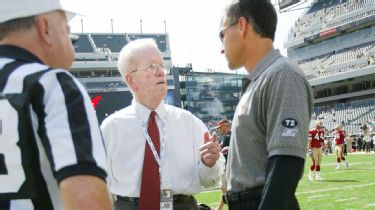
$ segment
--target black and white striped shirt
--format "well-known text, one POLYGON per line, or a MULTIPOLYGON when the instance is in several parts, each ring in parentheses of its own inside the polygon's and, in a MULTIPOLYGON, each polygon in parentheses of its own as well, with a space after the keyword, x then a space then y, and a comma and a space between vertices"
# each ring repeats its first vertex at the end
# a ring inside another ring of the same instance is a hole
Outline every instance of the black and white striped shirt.
POLYGON ((70 73, 62 69, 53 69, 45 65, 33 54, 21 48, 8 45, 0 45, 0 209, 36 209, 40 210, 63 209, 62 202, 59 194, 58 183, 65 178, 76 175, 91 175, 99 177, 105 180, 106 156, 96 116, 88 95, 83 87, 70 73))

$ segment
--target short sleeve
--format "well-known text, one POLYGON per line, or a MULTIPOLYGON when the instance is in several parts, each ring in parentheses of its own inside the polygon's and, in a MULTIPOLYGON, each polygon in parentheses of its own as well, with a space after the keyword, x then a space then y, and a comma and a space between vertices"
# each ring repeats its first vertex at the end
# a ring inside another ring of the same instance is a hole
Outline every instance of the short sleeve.
POLYGON ((267 124, 267 132, 266 137, 267 149, 270 157, 274 155, 290 155, 305 158, 305 156, 307 145, 307 138, 310 118, 312 110, 312 99, 310 86, 304 77, 292 69, 292 66, 284 65, 281 70, 271 73, 267 83, 267 87, 262 94, 266 95, 263 102, 266 104, 264 112, 267 124))
POLYGON ((39 86, 41 95, 34 98, 33 108, 37 115, 39 120, 39 135, 56 178, 59 181, 67 177, 75 175, 92 175, 105 179, 106 175, 106 162, 105 151, 96 115, 87 93, 81 84, 70 74, 64 70, 52 70, 40 77, 39 86))

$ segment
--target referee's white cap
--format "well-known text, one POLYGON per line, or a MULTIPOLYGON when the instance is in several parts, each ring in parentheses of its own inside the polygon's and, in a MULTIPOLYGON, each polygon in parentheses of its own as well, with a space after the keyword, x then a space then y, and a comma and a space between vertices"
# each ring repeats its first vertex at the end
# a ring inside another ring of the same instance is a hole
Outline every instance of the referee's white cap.
POLYGON ((22 18, 33 16, 54 11, 59 10, 64 11, 66 15, 68 21, 76 15, 77 13, 64 9, 59 0, 0 0, 0 23, 3 23, 7 21, 22 18))

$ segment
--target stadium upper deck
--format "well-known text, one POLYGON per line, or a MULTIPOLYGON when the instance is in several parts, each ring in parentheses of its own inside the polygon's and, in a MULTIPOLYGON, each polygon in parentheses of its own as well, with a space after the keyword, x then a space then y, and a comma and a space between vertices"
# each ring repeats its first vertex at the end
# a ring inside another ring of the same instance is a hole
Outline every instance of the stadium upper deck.
POLYGON ((326 125, 329 129, 333 129, 334 125, 341 124, 351 133, 358 133, 359 129, 362 124, 368 124, 373 121, 374 115, 374 107, 372 98, 375 98, 375 0, 317 0, 312 3, 310 8, 297 20, 289 35, 288 40, 285 44, 288 49, 288 56, 296 60, 306 75, 313 89, 315 101, 315 110, 317 117, 324 121, 326 125), (336 117, 326 110, 336 110, 336 117))
POLYGON ((151 34, 141 33, 143 34, 135 33, 78 33, 76 34, 79 38, 78 41, 74 44, 74 48, 76 53, 75 64, 74 68, 78 68, 80 63, 84 63, 87 61, 107 61, 109 62, 117 60, 119 52, 121 51, 122 47, 131 41, 136 39, 145 38, 150 38, 154 39, 162 53, 167 66, 171 67, 171 59, 168 41, 168 34, 151 34))
POLYGON ((294 27, 290 30, 287 46, 291 47, 300 45, 304 45, 306 40, 316 39, 316 35, 322 37, 331 35, 338 31, 334 29, 345 29, 344 25, 349 25, 353 26, 353 23, 364 22, 372 22, 367 18, 374 15, 375 11, 375 2, 372 0, 316 0, 306 14, 297 20, 294 27))
MULTIPOLYGON (((127 87, 123 84, 120 75, 117 70, 116 61, 123 46, 133 40, 143 38, 150 38, 154 39, 162 53, 166 68, 170 69, 172 66, 171 56, 169 48, 168 34, 159 34, 153 33, 151 34, 145 33, 77 33, 78 41, 74 43, 74 48, 76 53, 74 62, 72 68, 72 73, 82 82, 89 92, 108 91, 118 90, 119 91, 128 91, 127 87)), ((168 84, 172 90, 174 86, 171 82, 168 84)), ((169 79, 173 81, 170 75, 169 79)))
POLYGON ((375 42, 375 0, 316 0, 304 15, 296 21, 295 25, 291 30, 288 41, 284 44, 288 49, 288 56, 296 60, 309 79, 318 80, 322 77, 328 77, 333 75, 346 73, 353 74, 349 72, 356 70, 362 70, 368 68, 374 68, 375 42))

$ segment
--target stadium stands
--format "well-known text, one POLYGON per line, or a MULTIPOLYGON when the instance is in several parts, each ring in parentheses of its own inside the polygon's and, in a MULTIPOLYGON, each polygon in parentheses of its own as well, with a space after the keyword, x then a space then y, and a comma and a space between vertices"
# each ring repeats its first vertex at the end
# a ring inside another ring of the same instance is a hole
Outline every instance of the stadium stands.
POLYGON ((116 52, 120 52, 123 46, 124 46, 129 42, 126 37, 125 34, 91 34, 91 36, 97 48, 109 48, 111 53, 116 52))
POLYGON ((308 79, 313 89, 315 107, 311 127, 319 118, 329 130, 329 135, 333 136, 333 129, 337 124, 341 124, 348 134, 361 135, 361 127, 365 124, 373 128, 375 133, 375 61, 375 0, 315 0, 312 5, 296 22, 290 33, 285 45, 288 49, 288 57, 296 60, 308 79))
POLYGON ((129 34, 128 36, 131 41, 134 40, 144 38, 150 38, 154 39, 158 46, 161 52, 165 52, 167 49, 167 44, 166 46, 167 41, 166 40, 166 36, 163 34, 129 34))
POLYGON ((88 34, 78 34, 79 38, 77 42, 74 44, 74 48, 76 53, 94 53, 95 51, 90 41, 89 40, 88 34))
POLYGON ((100 70, 92 71, 71 71, 71 72, 75 77, 80 78, 88 78, 93 77, 91 78, 100 77, 119 77, 121 76, 117 69, 113 69, 115 70, 98 71, 100 70))
POLYGON ((294 27, 291 30, 289 36, 289 42, 306 37, 328 31, 333 28, 337 28, 338 27, 370 16, 375 13, 375 2, 371 0, 320 0, 315 3, 306 14, 296 22, 294 27))
POLYGON ((314 74, 318 77, 322 77, 336 74, 337 73, 345 72, 363 68, 367 66, 374 65, 375 42, 373 41, 371 42, 344 49, 337 52, 333 51, 332 53, 321 55, 320 56, 299 62, 299 65, 306 75, 314 74))
POLYGON ((191 112, 208 125, 212 122, 215 122, 221 118, 232 119, 236 107, 240 97, 241 88, 243 75, 239 75, 222 73, 189 72, 185 73, 181 72, 180 81, 181 92, 183 108, 191 112))
POLYGON ((104 61, 110 62, 115 61, 118 59, 119 52, 121 51, 122 47, 131 41, 136 39, 145 38, 151 38, 155 40, 158 46, 163 53, 164 58, 167 65, 171 65, 171 61, 170 52, 168 51, 169 47, 167 43, 167 34, 143 34, 133 33, 129 34, 111 33, 77 33, 73 35, 79 36, 78 41, 74 44, 74 48, 76 53, 75 60, 77 62, 104 61))
POLYGON ((373 126, 375 125, 375 99, 367 99, 365 100, 359 100, 347 103, 341 103, 333 105, 320 106, 316 106, 314 109, 315 120, 319 119, 323 122, 324 126, 328 129, 331 135, 335 125, 341 124, 348 134, 361 134, 361 128, 364 124, 368 125, 373 126))
POLYGON ((348 33, 343 33, 335 37, 330 39, 324 40, 316 44, 314 43, 308 45, 300 48, 293 48, 293 50, 288 49, 288 56, 299 61, 305 60, 322 55, 323 54, 328 54, 334 52, 332 51, 337 51, 355 46, 359 44, 364 44, 375 40, 375 26, 370 26, 372 27, 365 28, 361 30, 352 31, 348 33))
POLYGON ((122 82, 88 82, 87 81, 86 86, 88 89, 99 88, 111 88, 126 87, 126 85, 122 82))

